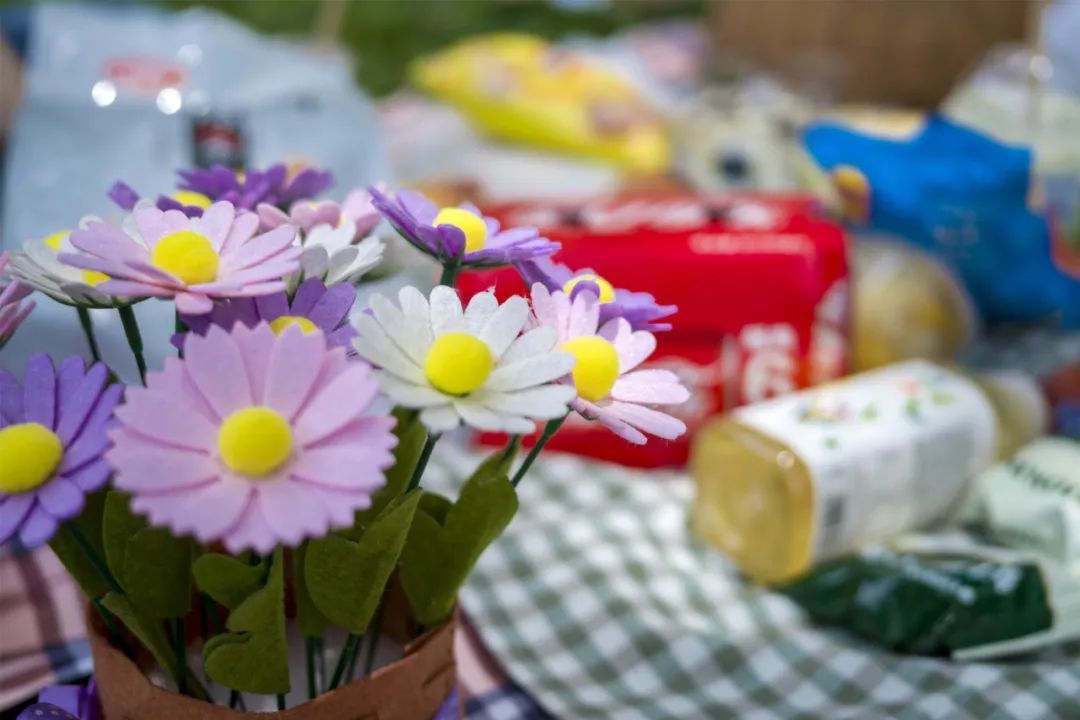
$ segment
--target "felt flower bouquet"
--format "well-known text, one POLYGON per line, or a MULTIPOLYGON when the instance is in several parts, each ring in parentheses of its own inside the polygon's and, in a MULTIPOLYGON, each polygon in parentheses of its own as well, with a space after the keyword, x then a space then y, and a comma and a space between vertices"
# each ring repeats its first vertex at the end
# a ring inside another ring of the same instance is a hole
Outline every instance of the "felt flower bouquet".
MULTIPOLYGON (((97 683, 108 716, 132 691, 104 674, 136 664, 188 701, 242 708, 258 695, 276 696, 279 711, 299 677, 316 704, 371 672, 374 647, 395 613, 406 620, 404 663, 418 658, 426 639, 452 621, 458 590, 482 552, 502 532, 517 510, 516 486, 569 413, 579 413, 634 443, 679 436, 686 427, 657 407, 683 402, 688 393, 669 371, 639 368, 655 348, 656 321, 673 312, 646 295, 617 289, 593 272, 574 272, 548 259, 559 247, 529 228, 502 228, 472 205, 439 209, 416 192, 356 189, 341 203, 313 199, 331 184, 330 174, 310 169, 292 175, 281 165, 242 174, 223 168, 183 172, 177 193, 148 201, 120 182, 109 193, 123 212, 117 221, 86 217, 75 230, 35 240, 0 262, 0 346, 33 307, 25 297, 34 290, 72 307, 82 319, 90 358, 33 356, 20 379, 0 370, 0 543, 49 544, 84 590, 95 612, 97 683), (412 286, 354 309, 357 282, 382 260, 384 241, 372 233, 383 217, 410 244, 442 266, 441 283, 428 293, 412 286), (461 427, 505 433, 509 441, 481 462, 452 500, 424 489, 425 469, 439 440, 461 427), (120 314, 142 383, 123 387, 100 361, 87 311, 106 307, 120 314), (149 300, 175 303, 177 352, 161 368, 147 369, 132 304, 149 300), (453 286, 460 270, 508 264, 518 267, 531 292, 501 301, 489 290, 462 301, 453 286), (289 639, 303 638, 304 667, 290 666, 289 639)), ((125 706, 124 717, 172 717, 157 707, 125 706)), ((416 717, 433 717, 436 708, 396 697, 416 717)), ((450 690, 451 672, 436 694, 440 703, 450 690)))

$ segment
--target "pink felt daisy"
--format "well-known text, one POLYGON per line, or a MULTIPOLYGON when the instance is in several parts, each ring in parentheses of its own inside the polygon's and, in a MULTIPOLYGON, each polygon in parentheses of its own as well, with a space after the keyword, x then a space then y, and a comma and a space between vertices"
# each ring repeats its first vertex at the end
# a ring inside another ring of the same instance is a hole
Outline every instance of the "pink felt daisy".
POLYGON ((192 334, 185 342, 185 359, 167 358, 162 372, 149 374, 146 388, 131 388, 126 403, 116 411, 121 425, 111 434, 114 445, 106 457, 115 470, 115 486, 133 494, 132 508, 178 534, 192 534, 201 542, 222 541, 227 550, 234 553, 247 549, 266 554, 279 544, 295 546, 305 538, 323 536, 332 529, 352 526, 355 512, 370 507, 372 493, 385 484, 384 470, 393 464, 393 417, 367 413, 379 389, 366 362, 347 361, 344 348, 328 348, 323 333, 293 326, 276 335, 266 323, 252 329, 237 323, 230 332, 212 326, 205 337, 192 334))
POLYGON ((284 226, 257 236, 259 220, 255 213, 237 212, 229 202, 219 202, 210 206, 201 217, 190 218, 176 210, 163 211, 153 207, 138 208, 133 212, 134 226, 128 232, 109 223, 93 222, 71 234, 70 242, 84 254, 62 254, 59 260, 73 266, 103 273, 111 278, 97 287, 104 293, 117 296, 174 298, 178 311, 192 315, 210 312, 215 298, 252 297, 282 291, 286 287, 282 278, 298 269, 301 250, 293 245, 295 228, 284 226))
POLYGON ((355 242, 367 236, 381 220, 382 216, 375 208, 369 193, 362 189, 355 189, 349 193, 341 204, 327 200, 304 200, 293 203, 288 213, 269 203, 258 204, 257 210, 263 229, 273 229, 285 224, 290 224, 300 229, 305 235, 318 225, 328 225, 333 228, 347 226, 353 231, 351 240, 355 242))
POLYGON ((0 253, 0 346, 3 346, 35 306, 32 301, 24 303, 20 302, 32 292, 32 288, 15 281, 6 280, 5 272, 8 262, 8 253, 0 253))
POLYGON ((643 444, 647 441, 645 433, 666 439, 674 439, 686 432, 686 424, 652 406, 680 404, 689 398, 689 393, 672 372, 658 369, 637 369, 652 353, 656 346, 655 335, 646 331, 633 331, 627 319, 616 317, 599 326, 600 303, 596 294, 587 291, 576 293, 572 300, 564 291, 551 292, 539 282, 532 287, 533 312, 537 325, 553 327, 560 336, 556 347, 576 357, 573 372, 562 381, 575 386, 578 396, 570 405, 584 417, 598 422, 632 443, 643 444))

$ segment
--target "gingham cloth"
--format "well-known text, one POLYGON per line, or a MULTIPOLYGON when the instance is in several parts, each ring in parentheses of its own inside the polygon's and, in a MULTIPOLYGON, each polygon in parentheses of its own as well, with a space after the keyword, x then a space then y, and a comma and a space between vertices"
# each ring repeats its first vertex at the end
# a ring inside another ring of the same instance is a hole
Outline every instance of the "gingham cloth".
POLYGON ((490 720, 545 717, 530 696, 551 715, 569 719, 640 720, 734 718, 757 720, 813 718, 994 720, 1080 717, 1080 657, 1054 652, 1040 657, 997 663, 955 663, 948 660, 894 655, 838 631, 814 627, 787 598, 746 585, 720 555, 698 544, 689 533, 687 511, 693 488, 684 474, 642 473, 555 455, 540 461, 519 488, 521 508, 506 532, 482 557, 460 600, 485 644, 520 687, 489 703, 472 703, 469 717, 490 720))

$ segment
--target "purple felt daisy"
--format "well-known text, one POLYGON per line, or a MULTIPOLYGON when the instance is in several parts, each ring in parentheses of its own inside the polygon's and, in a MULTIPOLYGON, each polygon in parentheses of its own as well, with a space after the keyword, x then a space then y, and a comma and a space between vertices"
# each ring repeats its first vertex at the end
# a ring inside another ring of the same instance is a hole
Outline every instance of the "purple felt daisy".
POLYGON ((47 687, 39 693, 38 702, 29 706, 20 713, 17 720, 102 720, 103 716, 100 700, 95 681, 91 678, 87 685, 56 685, 47 687))
POLYGON ((106 483, 111 471, 102 457, 108 445, 107 431, 113 412, 123 392, 121 384, 108 385, 108 369, 100 362, 87 370, 81 357, 69 357, 56 370, 48 355, 36 355, 27 362, 22 386, 10 373, 0 370, 0 544, 17 535, 24 546, 37 547, 51 539, 60 524, 78 515, 82 509, 86 493, 96 491, 106 483))
POLYGON ((258 296, 281 291, 286 288, 283 278, 298 270, 301 249, 293 244, 295 229, 286 226, 257 236, 258 218, 254 213, 236 211, 229 202, 218 202, 208 208, 202 217, 190 218, 175 210, 165 211, 150 207, 139 208, 133 213, 134 225, 129 232, 108 223, 93 222, 71 234, 70 243, 83 253, 60 254, 60 261, 72 266, 103 273, 110 278, 97 287, 101 292, 122 297, 151 297, 174 298, 178 312, 194 315, 211 312, 214 299, 258 296))
POLYGON ((333 175, 328 171, 307 167, 292 175, 286 165, 278 163, 263 170, 248 170, 240 174, 220 164, 208 169, 179 170, 180 181, 178 185, 181 189, 205 195, 213 201, 227 201, 242 209, 253 210, 262 202, 285 209, 298 201, 314 198, 333 185, 333 175))
MULTIPOLYGON (((314 168, 304 168, 290 177, 289 169, 283 164, 275 164, 263 170, 236 171, 220 165, 207 169, 179 170, 179 191, 169 196, 159 195, 154 205, 161 210, 178 210, 190 217, 199 217, 213 202, 226 201, 240 209, 253 210, 261 203, 285 209, 297 202, 315 197, 334 184, 332 173, 314 168)), ((109 198, 124 210, 133 211, 140 200, 140 195, 126 183, 118 180, 107 193, 109 198)))
POLYGON ((191 534, 204 543, 221 541, 230 553, 249 549, 264 554, 280 544, 295 546, 307 538, 323 536, 332 529, 352 526, 355 511, 370 508, 372 494, 386 483, 384 471, 394 463, 394 419, 385 413, 369 413, 380 389, 367 363, 347 360, 344 348, 328 348, 323 334, 290 327, 277 336, 265 323, 251 329, 237 323, 230 332, 212 326, 205 337, 192 335, 185 342, 185 358, 166 357, 163 371, 148 375, 146 388, 132 388, 116 415, 120 422, 110 435, 114 443, 106 457, 115 470, 115 486, 132 494, 132 509, 179 535, 191 534))
POLYGON ((502 230, 498 221, 482 214, 476 206, 469 203, 441 209, 421 194, 401 189, 394 198, 381 192, 377 188, 370 188, 373 204, 406 240, 421 251, 436 258, 444 265, 454 263, 460 258, 460 267, 488 267, 505 265, 554 254, 561 245, 541 236, 536 228, 521 227, 502 230))
POLYGON ((21 303, 21 301, 32 292, 32 288, 15 281, 6 280, 5 272, 8 261, 8 253, 0 253, 0 347, 2 347, 34 308, 34 302, 21 303))
MULTIPOLYGON (((210 314, 192 316, 182 315, 181 319, 191 332, 204 337, 211 326, 218 326, 229 331, 238 321, 251 329, 262 322, 268 323, 277 335, 292 325, 299 325, 305 333, 320 329, 326 337, 328 345, 344 347, 352 355, 351 341, 357 332, 347 321, 356 296, 356 289, 348 284, 338 284, 327 287, 317 278, 311 278, 300 284, 291 302, 286 291, 256 298, 239 298, 216 303, 210 314)), ((173 344, 182 349, 187 332, 173 336, 173 344)))
POLYGON ((676 312, 678 306, 671 305, 663 306, 658 304, 652 294, 614 288, 611 283, 590 269, 575 271, 564 265, 555 263, 546 257, 534 260, 516 263, 515 266, 528 288, 539 282, 551 292, 561 291, 566 293, 573 299, 578 293, 587 290, 599 298, 601 304, 599 319, 601 325, 614 318, 620 317, 626 319, 632 330, 646 330, 652 332, 671 330, 671 324, 655 322, 676 312))

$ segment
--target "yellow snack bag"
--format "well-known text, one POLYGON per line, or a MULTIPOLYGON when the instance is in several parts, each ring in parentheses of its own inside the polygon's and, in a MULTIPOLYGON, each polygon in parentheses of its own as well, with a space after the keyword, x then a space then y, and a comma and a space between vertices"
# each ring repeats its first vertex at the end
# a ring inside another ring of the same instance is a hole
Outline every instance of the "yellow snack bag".
POLYGON ((669 167, 670 147, 663 123, 629 84, 618 75, 575 52, 560 49, 537 37, 525 34, 499 33, 469 39, 415 62, 410 70, 413 83, 461 111, 479 128, 497 138, 615 163, 639 172, 660 172, 669 167))

